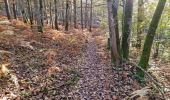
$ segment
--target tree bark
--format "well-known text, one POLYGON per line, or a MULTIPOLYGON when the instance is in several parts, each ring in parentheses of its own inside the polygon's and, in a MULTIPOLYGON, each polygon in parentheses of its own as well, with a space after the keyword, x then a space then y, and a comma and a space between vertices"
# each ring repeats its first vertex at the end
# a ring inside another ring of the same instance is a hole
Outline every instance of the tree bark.
POLYGON ((65 24, 65 14, 64 13, 65 9, 64 5, 64 1, 62 1, 62 14, 63 20, 62 18, 63 23, 63 27, 65 24))
POLYGON ((93 12, 93 0, 91 0, 90 9, 90 18, 89 27, 89 31, 92 32, 92 18, 93 14, 92 16, 93 12))
POLYGON ((87 1, 89 0, 86 0, 85 9, 85 28, 87 28, 88 20, 88 2, 87 1))
POLYGON ((112 53, 110 53, 114 55, 112 55, 115 59, 115 64, 118 65, 120 64, 121 58, 118 52, 117 46, 117 42, 115 28, 115 22, 113 16, 112 5, 113 7, 113 1, 111 0, 107 0, 108 12, 108 21, 109 25, 110 39, 111 49, 112 47, 111 51, 112 49, 112 53))
POLYGON ((13 11, 14 19, 17 19, 16 8, 16 4, 15 0, 13 0, 13 11))
POLYGON ((27 6, 29 17, 31 26, 32 24, 33 26, 33 17, 32 13, 31 8, 30 0, 27 0, 27 6))
POLYGON ((83 25, 84 27, 83 22, 83 1, 81 0, 81 27, 83 31, 83 25))
POLYGON ((26 12, 24 8, 25 5, 23 0, 18 0, 19 6, 19 8, 21 12, 24 23, 27 23, 27 19, 26 12))
POLYGON ((54 0, 55 8, 55 29, 59 30, 57 29, 59 29, 58 26, 58 9, 57 6, 58 8, 57 4, 58 6, 57 1, 58 0, 54 0))
POLYGON ((12 19, 11 18, 9 6, 9 4, 8 0, 4 0, 6 12, 8 20, 12 19))
POLYGON ((124 24, 124 20, 125 10, 126 0, 122 0, 122 13, 123 11, 122 18, 122 24, 121 22, 122 26, 122 32, 124 30, 124 26, 123 28, 124 24))
MULTIPOLYGON (((158 4, 152 19, 150 24, 149 28, 145 41, 142 54, 140 59, 139 66, 144 69, 146 70, 147 69, 150 56, 151 49, 153 42, 154 37, 156 32, 157 26, 158 28, 159 21, 160 19, 164 8, 167 0, 159 0, 158 4)), ((141 71, 139 71, 138 74, 140 77, 144 77, 144 73, 141 71)))
POLYGON ((53 20, 52 9, 52 2, 50 0, 50 24, 52 27, 53 28, 54 28, 53 24, 53 20))
POLYGON ((65 21, 65 31, 68 31, 68 27, 69 25, 68 20, 69 22, 68 16, 69 4, 69 0, 66 0, 66 13, 65 18, 66 16, 65 21))
POLYGON ((118 12, 119 0, 114 0, 113 3, 112 9, 113 13, 113 17, 115 22, 115 30, 117 43, 117 48, 120 56, 121 54, 121 53, 120 50, 121 52, 120 47, 120 43, 119 30, 118 18, 118 14, 117 10, 118 12))
POLYGON ((74 28, 77 28, 77 11, 76 7, 77 3, 76 0, 73 0, 74 12, 74 28))
POLYGON ((39 13, 37 25, 38 27, 38 32, 44 33, 43 32, 43 4, 42 0, 39 0, 39 13))
POLYGON ((44 0, 43 3, 44 9, 43 13, 44 11, 44 19, 46 22, 44 23, 48 24, 48 18, 47 11, 48 5, 47 7, 48 3, 47 2, 49 1, 44 0))
POLYGON ((122 41, 122 54, 124 59, 128 59, 129 55, 129 51, 130 39, 131 29, 132 19, 133 5, 133 0, 127 0, 126 3, 125 9, 124 20, 123 28, 122 41))

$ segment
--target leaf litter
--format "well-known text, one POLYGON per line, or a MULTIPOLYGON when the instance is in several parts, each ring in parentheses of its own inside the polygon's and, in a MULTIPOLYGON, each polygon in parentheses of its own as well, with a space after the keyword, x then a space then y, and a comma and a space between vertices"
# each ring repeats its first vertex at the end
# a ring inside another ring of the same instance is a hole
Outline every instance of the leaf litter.
POLYGON ((39 33, 34 30, 30 28, 30 26, 20 21, 14 20, 2 22, 0 26, 1 31, 0 31, 0 61, 1 65, 6 63, 10 63, 10 67, 6 67, 10 70, 10 74, 3 76, 0 80, 0 99, 30 100, 119 100, 131 95, 130 94, 134 91, 141 88, 138 82, 133 78, 131 74, 137 70, 128 64, 124 64, 120 67, 115 67, 111 64, 110 59, 110 54, 107 48, 107 40, 105 36, 101 35, 102 31, 99 29, 94 29, 94 33, 90 33, 86 30, 82 31, 78 29, 73 29, 67 32, 60 31, 54 30, 49 27, 45 27, 45 33, 39 33), (1 34, 6 28, 2 27, 5 25, 10 26, 10 31, 14 31, 14 34, 1 34))

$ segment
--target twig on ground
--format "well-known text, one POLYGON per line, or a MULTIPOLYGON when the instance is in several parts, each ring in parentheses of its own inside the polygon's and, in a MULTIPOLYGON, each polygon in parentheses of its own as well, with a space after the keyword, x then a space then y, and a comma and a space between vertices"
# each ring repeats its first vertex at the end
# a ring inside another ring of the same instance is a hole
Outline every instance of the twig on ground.
POLYGON ((149 73, 139 66, 129 61, 127 61, 128 63, 129 64, 133 66, 138 68, 139 69, 144 72, 145 76, 146 74, 150 80, 154 83, 158 90, 162 95, 165 100, 165 95, 163 94, 165 94, 164 90, 160 89, 163 87, 153 78, 153 76, 149 74, 149 73))

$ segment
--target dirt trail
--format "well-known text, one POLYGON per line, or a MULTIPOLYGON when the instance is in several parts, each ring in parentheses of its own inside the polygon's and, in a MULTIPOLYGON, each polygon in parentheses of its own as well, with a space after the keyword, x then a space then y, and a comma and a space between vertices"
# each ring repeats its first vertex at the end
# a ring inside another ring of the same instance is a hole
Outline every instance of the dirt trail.
POLYGON ((83 56, 80 60, 78 65, 77 66, 81 75, 81 77, 74 89, 70 94, 73 98, 73 100, 121 100, 130 94, 139 87, 136 81, 130 75, 132 71, 131 67, 126 65, 122 65, 122 67, 115 67, 111 66, 111 62, 102 55, 99 52, 106 54, 106 51, 101 51, 101 49, 95 40, 96 40, 95 36, 88 36, 88 42, 86 46, 86 50, 83 56))
POLYGON ((112 70, 111 66, 107 65, 106 62, 103 61, 102 58, 97 52, 98 47, 97 46, 93 38, 90 37, 89 42, 88 40, 86 51, 83 57, 82 56, 82 61, 80 65, 79 64, 79 69, 82 76, 79 81, 74 92, 73 91, 74 99, 77 100, 111 100, 113 99, 115 94, 114 93, 111 89, 113 88, 113 83, 114 85, 112 70))

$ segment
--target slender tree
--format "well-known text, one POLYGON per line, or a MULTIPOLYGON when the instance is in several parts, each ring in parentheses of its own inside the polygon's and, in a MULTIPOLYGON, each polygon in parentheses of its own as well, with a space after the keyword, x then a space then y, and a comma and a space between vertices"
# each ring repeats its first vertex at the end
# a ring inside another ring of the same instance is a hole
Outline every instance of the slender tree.
MULTIPOLYGON (((39 14, 36 15, 37 23, 38 32, 44 33, 43 32, 43 4, 42 0, 36 1, 38 0, 33 0, 37 2, 35 3, 39 3, 35 5, 38 6, 38 12, 37 13, 39 14)), ((36 8, 37 8, 37 7, 36 6, 36 8)))
POLYGON ((17 19, 16 8, 16 4, 15 0, 13 0, 13 4, 12 5, 13 11, 14 19, 17 19))
POLYGON ((131 29, 132 19, 133 5, 133 0, 126 0, 125 10, 124 14, 125 12, 124 17, 123 31, 122 40, 122 50, 123 58, 128 59, 129 55, 129 49, 130 39, 131 29))
POLYGON ((73 0, 69 0, 69 11, 68 15, 70 26, 72 26, 72 12, 73 10, 71 1, 73 0))
POLYGON ((77 7, 76 6, 77 4, 76 0, 73 0, 74 12, 74 28, 77 28, 77 7))
POLYGON ((81 5, 80 3, 81 7, 81 27, 83 30, 83 0, 81 0, 81 5))
POLYGON ((48 1, 47 0, 43 0, 44 12, 44 20, 46 20, 46 24, 48 24, 48 20, 47 11, 47 6, 48 8, 47 3, 48 1))
POLYGON ((112 0, 107 0, 108 12, 108 20, 109 26, 110 38, 110 42, 111 46, 112 50, 111 48, 112 52, 111 54, 115 59, 116 66, 117 65, 119 65, 121 60, 121 58, 118 52, 117 45, 116 33, 115 28, 115 21, 113 17, 112 18, 113 14, 113 8, 112 10, 113 2, 112 0))
POLYGON ((4 0, 6 12, 8 20, 12 19, 11 18, 9 6, 9 4, 8 0, 4 0))
POLYGON ((18 4, 20 5, 18 5, 21 12, 24 23, 27 23, 27 19, 28 21, 27 17, 26 12, 24 8, 25 4, 23 0, 18 0, 18 4))
POLYGON ((124 30, 124 26, 123 28, 124 24, 124 21, 125 9, 126 0, 122 0, 122 13, 123 11, 122 17, 122 21, 121 26, 122 24, 122 30, 124 30))
MULTIPOLYGON (((158 28, 159 21, 160 19, 164 8, 167 0, 159 0, 158 4, 152 19, 150 24, 149 28, 145 41, 142 54, 140 59, 139 66, 144 69, 146 70, 147 69, 150 56, 151 49, 153 42, 154 37, 156 32, 157 26, 158 28)), ((138 74, 140 77, 144 77, 144 73, 141 71, 139 71, 138 74)))
POLYGON ((33 15, 31 9, 31 7, 30 0, 27 0, 27 7, 29 16, 30 24, 33 25, 33 15))
POLYGON ((58 6, 57 1, 58 0, 54 0, 55 8, 55 29, 59 30, 57 29, 59 29, 58 26, 58 9, 57 6, 58 8, 57 4, 58 6))
POLYGON ((68 20, 69 22, 68 18, 68 14, 69 6, 69 0, 66 0, 66 9, 65 22, 65 31, 68 31, 68 27, 69 25, 68 20))
POLYGON ((115 30, 117 42, 117 48, 120 55, 121 55, 121 53, 120 50, 121 52, 120 47, 120 43, 119 30, 118 18, 118 14, 117 10, 118 12, 119 0, 114 0, 113 3, 112 9, 113 13, 113 17, 115 22, 115 30))
POLYGON ((50 1, 50 6, 49 4, 50 8, 49 6, 50 10, 50 24, 52 27, 53 28, 54 28, 53 23, 53 19, 52 15, 53 17, 52 12, 52 1, 50 1))
POLYGON ((65 10, 64 1, 66 0, 63 0, 62 3, 62 18, 63 16, 62 22, 63 20, 63 25, 65 25, 65 12, 64 14, 65 10))
POLYGON ((85 7, 85 28, 87 28, 88 20, 88 0, 86 0, 85 7))
POLYGON ((90 15, 89 28, 90 33, 92 30, 92 22, 93 16, 92 18, 93 14, 92 16, 93 12, 93 0, 91 0, 90 9, 90 15))

